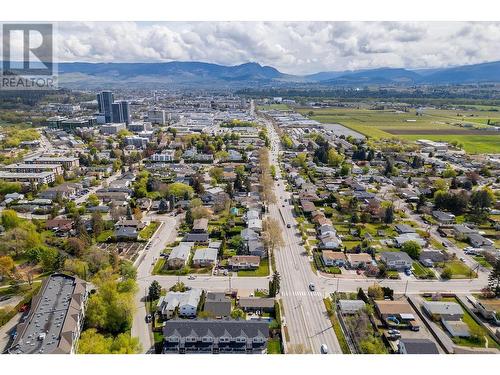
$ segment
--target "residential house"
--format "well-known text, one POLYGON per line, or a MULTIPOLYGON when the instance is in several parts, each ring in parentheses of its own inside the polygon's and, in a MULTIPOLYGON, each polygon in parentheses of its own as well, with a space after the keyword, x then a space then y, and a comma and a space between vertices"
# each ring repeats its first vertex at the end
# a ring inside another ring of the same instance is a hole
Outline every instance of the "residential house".
POLYGON ((228 259, 228 266, 231 270, 235 271, 242 270, 256 269, 260 266, 260 262, 261 258, 259 256, 245 255, 240 255, 238 256, 234 256, 228 259))
POLYGON ((322 249, 332 249, 334 250, 339 248, 341 244, 341 240, 337 237, 334 235, 330 234, 326 234, 318 237, 320 242, 318 247, 322 249))
POLYGON ((206 233, 208 229, 208 219, 206 218, 201 218, 195 220, 194 219, 192 232, 197 233, 206 233))
POLYGON ((168 268, 173 269, 178 269, 183 267, 187 264, 191 250, 191 246, 181 242, 180 244, 172 249, 168 257, 167 262, 168 268))
POLYGON ((438 348, 434 342, 428 339, 410 338, 400 338, 398 345, 398 354, 439 354, 438 348))
POLYGON ((459 304, 455 302, 441 301, 424 301, 423 306, 423 310, 430 316, 438 319, 451 320, 461 320, 464 314, 462 308, 459 304))
POLYGON ((449 225, 453 224, 455 221, 455 215, 446 212, 434 210, 433 212, 432 210, 432 215, 440 224, 449 225))
POLYGON ((196 244, 205 245, 203 244, 208 244, 209 240, 209 236, 208 233, 187 233, 184 240, 186 242, 193 242, 196 244))
POLYGON ((365 268, 373 263, 373 260, 370 254, 364 253, 354 254, 356 253, 349 253, 345 256, 347 256, 347 263, 350 268, 356 269, 361 268, 365 268))
POLYGON ((445 262, 448 258, 447 254, 441 251, 435 250, 424 250, 420 253, 419 257, 419 261, 425 266, 428 267, 433 267, 435 263, 440 263, 445 262))
POLYGON ((197 249, 193 257, 193 266, 196 267, 208 267, 216 265, 218 253, 217 249, 211 248, 204 248, 202 249, 197 249))
POLYGON ((347 259, 346 255, 342 252, 337 252, 329 250, 324 250, 322 251, 322 255, 323 263, 327 266, 335 266, 342 267, 346 265, 347 259))
POLYGON ((248 313, 258 313, 262 314, 264 312, 269 313, 275 310, 275 300, 272 298, 247 297, 243 297, 238 300, 238 304, 240 308, 244 311, 248 313))
POLYGON ((253 256, 257 256, 261 258, 265 258, 267 255, 266 249, 263 241, 259 239, 252 239, 247 242, 248 252, 249 254, 253 256))
POLYGON ((204 311, 208 312, 212 316, 217 318, 226 317, 230 317, 232 307, 232 303, 230 298, 226 296, 224 292, 207 292, 204 305, 204 311))
POLYGON ((202 292, 202 289, 193 289, 183 292, 169 292, 164 296, 160 297, 157 306, 157 310, 161 315, 163 319, 171 319, 178 313, 179 316, 184 317, 195 317, 196 315, 202 292))
POLYGON ((375 310, 382 321, 389 327, 394 326, 399 327, 406 326, 417 331, 420 322, 415 319, 414 312, 409 303, 403 299, 399 300, 385 300, 375 301, 375 310))
POLYGON ((267 342, 269 334, 269 327, 267 322, 263 321, 249 320, 235 320, 224 319, 220 320, 173 320, 168 322, 163 329, 164 342, 163 353, 173 353, 177 354, 192 353, 208 353, 261 354, 266 353, 267 349, 267 342))
POLYGON ((408 269, 412 267, 413 262, 411 258, 407 253, 403 252, 381 252, 381 258, 382 262, 386 265, 388 270, 392 270, 401 271, 408 269))

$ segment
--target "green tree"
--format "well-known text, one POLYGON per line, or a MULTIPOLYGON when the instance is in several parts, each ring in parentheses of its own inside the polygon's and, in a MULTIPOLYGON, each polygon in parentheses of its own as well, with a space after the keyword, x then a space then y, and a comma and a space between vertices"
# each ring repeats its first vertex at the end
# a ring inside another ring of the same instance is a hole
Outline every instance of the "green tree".
POLYGON ((344 156, 338 153, 334 148, 330 148, 328 151, 327 155, 328 165, 333 167, 337 167, 342 164, 342 163, 344 160, 344 156))
POLYGON ((373 285, 368 287, 368 296, 374 299, 375 300, 380 300, 384 298, 384 294, 383 290, 381 286, 377 284, 373 284, 373 285))
POLYGON ((184 199, 185 195, 187 194, 190 198, 192 197, 194 192, 192 187, 186 184, 178 182, 174 182, 176 183, 169 184, 167 187, 168 194, 175 196, 178 199, 184 199))
POLYGON ((421 249, 421 248, 420 244, 415 241, 407 241, 402 245, 401 250, 406 253, 413 259, 418 259, 421 249))
POLYGON ((20 219, 15 211, 10 209, 2 210, 1 219, 3 227, 7 230, 18 227, 21 221, 21 219, 20 219))
POLYGON ((269 295, 272 297, 274 297, 279 293, 280 289, 280 274, 276 270, 273 274, 272 278, 269 285, 269 295))
POLYGON ((245 318, 245 312, 241 309, 237 308, 230 312, 230 314, 231 318, 236 319, 241 319, 245 318))
POLYGON ((161 294, 161 286, 157 280, 154 280, 149 287, 149 291, 148 296, 150 301, 156 300, 160 298, 161 294))
POLYGON ((100 201, 99 200, 98 196, 95 194, 91 194, 88 196, 87 203, 91 206, 98 206, 100 201))
POLYGON ((340 175, 343 176, 348 176, 350 173, 350 167, 349 165, 344 163, 341 168, 340 171, 340 175))

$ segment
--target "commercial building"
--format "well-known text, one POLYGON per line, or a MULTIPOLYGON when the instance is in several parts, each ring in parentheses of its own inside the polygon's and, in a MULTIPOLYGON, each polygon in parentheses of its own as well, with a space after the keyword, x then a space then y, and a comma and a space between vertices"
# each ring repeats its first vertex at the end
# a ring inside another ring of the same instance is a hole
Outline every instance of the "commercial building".
POLYGON ((19 163, 15 164, 11 164, 3 167, 1 169, 9 172, 20 173, 33 173, 48 172, 52 172, 58 175, 63 173, 63 168, 61 164, 32 164, 19 163))
POLYGON ((98 109, 100 114, 103 114, 107 123, 112 122, 112 105, 114 101, 113 97, 113 93, 110 91, 101 91, 103 92, 97 94, 98 109))
POLYGON ((61 164, 65 170, 71 170, 79 167, 79 158, 75 157, 45 157, 41 156, 39 157, 33 157, 25 159, 23 163, 30 164, 61 164))
POLYGON ((12 354, 68 354, 76 352, 78 340, 84 319, 85 308, 88 296, 87 284, 78 278, 62 274, 54 274, 45 279, 38 294, 33 298, 30 311, 25 321, 19 324, 17 330, 18 334, 8 352, 12 354))
POLYGON ((47 184, 51 183, 55 181, 55 173, 51 172, 27 173, 20 173, 4 171, 0 171, 0 180, 3 180, 11 182, 33 183, 36 184, 47 184))
POLYGON ((173 162, 175 158, 175 150, 173 150, 167 149, 169 150, 164 150, 160 153, 158 153, 151 155, 150 160, 153 162, 173 162))
POLYGON ((124 123, 107 123, 102 125, 101 124, 100 131, 101 133, 107 135, 117 134, 118 132, 122 130, 126 130, 126 124, 124 123))
POLYGON ((166 117, 165 112, 164 110, 149 110, 147 114, 148 116, 148 120, 152 123, 154 124, 165 125, 166 121, 166 117))

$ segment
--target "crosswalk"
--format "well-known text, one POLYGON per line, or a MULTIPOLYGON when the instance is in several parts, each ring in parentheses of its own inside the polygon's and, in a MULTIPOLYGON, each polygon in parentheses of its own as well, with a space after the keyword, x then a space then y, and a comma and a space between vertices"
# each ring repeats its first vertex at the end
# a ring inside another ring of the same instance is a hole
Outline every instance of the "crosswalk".
POLYGON ((286 297, 295 296, 295 297, 302 296, 309 296, 322 297, 323 295, 323 293, 319 291, 281 291, 280 294, 282 297, 286 297))

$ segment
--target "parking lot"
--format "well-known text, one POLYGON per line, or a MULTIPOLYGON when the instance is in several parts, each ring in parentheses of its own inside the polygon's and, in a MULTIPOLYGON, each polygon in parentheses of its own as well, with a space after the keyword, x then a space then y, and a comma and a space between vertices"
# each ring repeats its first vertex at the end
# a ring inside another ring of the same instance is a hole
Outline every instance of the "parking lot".
POLYGON ((131 260, 129 261, 134 261, 139 253, 144 247, 146 243, 132 242, 118 242, 114 243, 102 243, 98 245, 99 248, 110 253, 117 250, 119 256, 124 259, 131 260))

